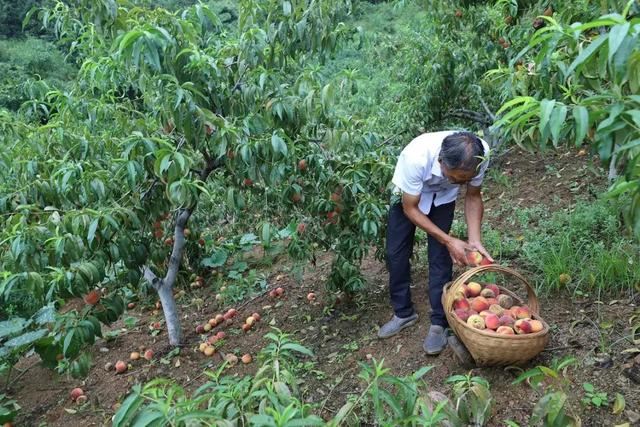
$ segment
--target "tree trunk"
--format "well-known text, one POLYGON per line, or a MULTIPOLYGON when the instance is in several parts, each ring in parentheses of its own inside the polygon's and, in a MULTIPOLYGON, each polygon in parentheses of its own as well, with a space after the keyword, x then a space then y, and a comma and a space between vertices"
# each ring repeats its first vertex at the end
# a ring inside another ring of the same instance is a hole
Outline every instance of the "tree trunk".
POLYGON ((162 306, 167 328, 169 339, 169 343, 174 346, 182 346, 182 335, 179 317, 175 300, 173 293, 173 286, 171 286, 166 283, 163 283, 157 290, 162 306))

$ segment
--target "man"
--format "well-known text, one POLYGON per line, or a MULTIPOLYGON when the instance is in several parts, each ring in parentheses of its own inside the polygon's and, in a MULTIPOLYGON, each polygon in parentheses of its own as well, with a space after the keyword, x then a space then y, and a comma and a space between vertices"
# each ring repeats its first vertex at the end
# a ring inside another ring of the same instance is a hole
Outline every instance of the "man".
POLYGON ((386 235, 386 242, 390 297, 394 312, 393 318, 379 329, 379 338, 387 338, 416 323, 417 317, 412 304, 410 290, 410 259, 412 255, 415 230, 417 226, 428 234, 428 291, 431 308, 431 325, 423 346, 427 354, 438 355, 447 345, 446 330, 448 326, 441 302, 443 286, 452 279, 452 265, 468 265, 467 252, 476 250, 489 260, 493 260, 481 243, 481 223, 484 209, 481 194, 481 186, 488 162, 489 145, 471 132, 444 131, 422 134, 409 143, 400 154, 392 181, 401 200, 391 204, 386 235), (468 243, 449 235, 454 215, 455 202, 460 186, 466 184, 465 214, 468 231, 468 243))

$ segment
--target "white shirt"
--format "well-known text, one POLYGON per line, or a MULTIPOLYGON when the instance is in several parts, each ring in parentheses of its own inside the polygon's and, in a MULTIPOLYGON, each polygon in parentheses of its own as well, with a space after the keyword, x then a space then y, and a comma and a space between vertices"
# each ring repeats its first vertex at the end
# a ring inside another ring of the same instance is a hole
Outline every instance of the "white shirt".
MULTIPOLYGON (((438 206, 455 201, 459 191, 460 185, 450 183, 447 178, 443 176, 438 159, 442 142, 445 137, 457 131, 442 131, 422 134, 411 141, 401 152, 396 165, 392 182, 395 186, 395 192, 403 192, 415 196, 420 195, 419 208, 425 215, 429 213, 432 203, 438 206)), ((489 161, 482 161, 479 172, 468 184, 477 187, 481 186, 489 161)), ((481 139, 485 157, 489 154, 489 145, 481 139)))

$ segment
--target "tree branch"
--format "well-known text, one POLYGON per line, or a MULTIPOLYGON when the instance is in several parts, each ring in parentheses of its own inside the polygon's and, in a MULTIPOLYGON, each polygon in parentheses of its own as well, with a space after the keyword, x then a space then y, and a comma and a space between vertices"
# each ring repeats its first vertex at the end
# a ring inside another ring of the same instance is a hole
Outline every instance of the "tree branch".
POLYGON ((146 265, 142 267, 143 276, 151 285, 154 289, 158 290, 162 285, 162 279, 158 278, 156 274, 147 266, 146 265))

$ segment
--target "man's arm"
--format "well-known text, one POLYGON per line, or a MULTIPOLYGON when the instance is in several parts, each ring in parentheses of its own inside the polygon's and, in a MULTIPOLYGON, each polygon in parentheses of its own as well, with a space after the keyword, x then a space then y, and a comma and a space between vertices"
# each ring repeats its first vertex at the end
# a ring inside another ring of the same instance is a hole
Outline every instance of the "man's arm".
POLYGON ((467 265, 466 255, 465 250, 472 250, 471 246, 465 242, 450 236, 442 230, 420 211, 418 207, 420 196, 414 196, 403 192, 402 200, 403 210, 405 215, 412 223, 426 232, 447 247, 454 263, 457 264, 467 265))
POLYGON ((465 201, 465 214, 468 232, 468 241, 470 245, 474 247, 485 257, 492 262, 494 261, 481 243, 481 225, 483 217, 484 209, 481 191, 481 187, 476 187, 471 185, 467 185, 465 201))

